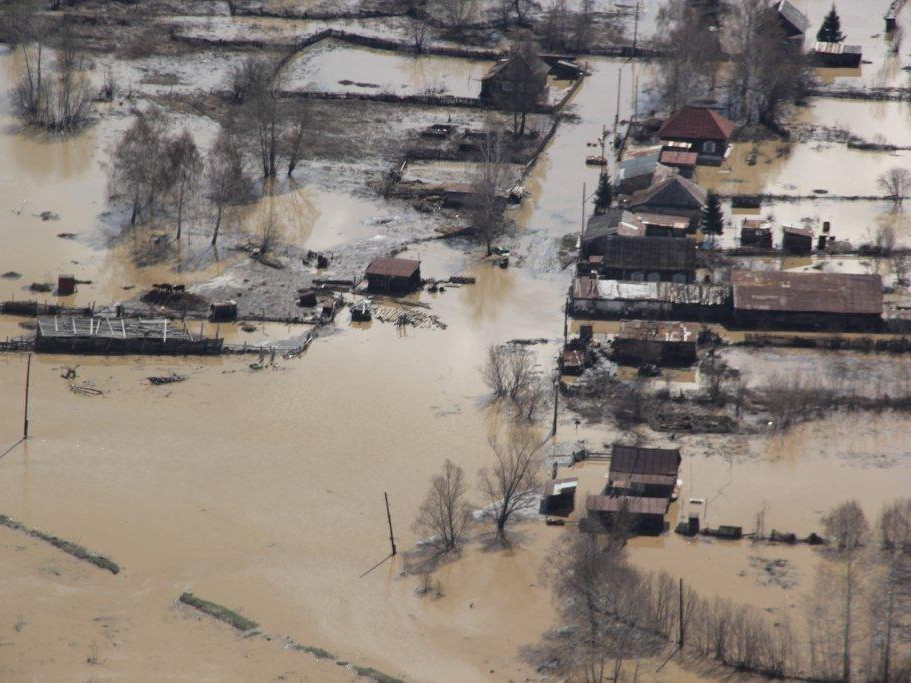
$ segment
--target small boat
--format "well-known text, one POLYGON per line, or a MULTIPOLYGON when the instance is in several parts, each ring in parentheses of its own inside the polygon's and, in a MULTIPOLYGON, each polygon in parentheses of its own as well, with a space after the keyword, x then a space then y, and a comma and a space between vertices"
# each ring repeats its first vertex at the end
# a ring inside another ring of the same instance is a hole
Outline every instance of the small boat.
POLYGON ((591 155, 586 157, 586 165, 607 166, 607 160, 604 156, 598 155, 591 155))
POLYGON ((682 479, 678 478, 671 494, 670 501, 676 501, 679 497, 680 492, 682 485, 682 479))

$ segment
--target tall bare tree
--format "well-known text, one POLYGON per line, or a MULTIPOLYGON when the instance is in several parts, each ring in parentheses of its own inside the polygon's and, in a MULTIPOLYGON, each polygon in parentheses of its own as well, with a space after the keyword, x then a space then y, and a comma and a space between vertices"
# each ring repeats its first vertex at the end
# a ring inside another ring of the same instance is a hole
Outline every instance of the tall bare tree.
POLYGON ((898 167, 893 167, 879 176, 877 179, 877 186, 886 194, 893 204, 893 208, 897 210, 903 205, 903 201, 911 189, 911 173, 906 169, 898 167))
POLYGON ((493 100, 499 107, 513 113, 513 133, 519 136, 524 135, 526 124, 527 114, 536 110, 545 99, 547 91, 546 66, 540 58, 540 49, 536 42, 528 35, 523 35, 513 43, 503 65, 498 73, 498 79, 502 85, 497 90, 493 100))
POLYGON ((201 182, 204 165, 202 157, 190 132, 186 130, 179 135, 169 141, 166 150, 171 181, 171 196, 177 212, 177 227, 176 240, 181 238, 183 220, 186 205, 196 194, 201 182))
POLYGON ((468 213, 475 235, 484 242, 488 256, 492 253, 493 241, 504 232, 504 211, 505 207, 504 190, 506 168, 504 164, 505 148, 504 141, 500 133, 489 127, 483 139, 481 147, 482 159, 475 170, 470 184, 471 190, 468 207, 468 213))
POLYGON ((210 151, 207 162, 206 188, 208 197, 216 210, 216 219, 211 242, 214 247, 218 238, 224 211, 228 206, 245 201, 252 191, 252 186, 244 171, 243 156, 236 139, 229 131, 222 129, 210 151))
POLYGON ((462 543, 470 520, 470 507, 465 499, 466 489, 463 469, 447 459, 444 464, 442 472, 433 477, 430 489, 419 509, 414 525, 415 532, 429 536, 428 541, 440 555, 458 549, 462 543))
POLYGON ((855 500, 838 505, 823 517, 822 522, 828 540, 831 544, 833 555, 841 567, 840 583, 842 588, 841 603, 841 676, 843 681, 850 681, 852 677, 852 652, 854 645, 854 634, 853 629, 859 580, 857 574, 857 562, 870 537, 870 527, 864 512, 855 500))
POLYGON ((134 226, 144 207, 149 210, 150 220, 154 217, 154 206, 161 188, 168 185, 167 179, 162 177, 166 172, 165 140, 166 140, 164 119, 160 111, 154 109, 147 112, 140 112, 131 126, 123 135, 113 151, 110 164, 109 181, 109 195, 113 197, 124 196, 131 204, 131 213, 130 224, 134 226))
POLYGON ((537 490, 541 484, 539 473, 541 463, 539 454, 541 445, 531 430, 515 428, 508 434, 504 442, 493 436, 488 443, 494 455, 493 463, 479 472, 479 481, 481 492, 488 501, 490 513, 495 525, 497 534, 500 539, 505 539, 507 525, 515 513, 533 500, 537 490))
POLYGON ((658 12, 660 59, 658 73, 658 85, 664 104, 673 112, 683 106, 708 97, 715 86, 722 53, 717 31, 706 21, 701 7, 687 0, 669 0, 658 12))
POLYGON ((900 643, 906 650, 911 638, 911 498, 904 498, 885 504, 878 519, 877 528, 881 548, 885 556, 885 566, 878 584, 872 592, 874 601, 872 613, 874 656, 867 674, 869 679, 887 681, 896 680, 893 662, 900 643))

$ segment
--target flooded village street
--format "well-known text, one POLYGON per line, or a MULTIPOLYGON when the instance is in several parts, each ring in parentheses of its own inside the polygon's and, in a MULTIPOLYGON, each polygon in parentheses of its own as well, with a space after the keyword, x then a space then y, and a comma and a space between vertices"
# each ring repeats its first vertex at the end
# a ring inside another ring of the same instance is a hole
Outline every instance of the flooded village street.
MULTIPOLYGON (((492 18, 457 39, 429 3, 338 2, 140 3, 151 27, 93 0, 76 12, 91 49, 83 70, 96 89, 112 71, 123 88, 76 134, 45 133, 21 124, 13 102, 23 52, 0 46, 0 301, 67 307, 40 315, 0 314, 0 340, 28 340, 32 352, 0 352, 0 681, 158 680, 477 681, 601 680, 548 653, 547 642, 580 651, 553 573, 578 538, 622 538, 622 558, 641 586, 664 571, 696 619, 727 604, 802 635, 836 548, 824 538, 827 512, 853 499, 874 526, 884 503, 906 497, 911 476, 911 367, 906 320, 911 294, 901 278, 911 241, 911 221, 877 179, 891 167, 911 168, 909 101, 831 96, 844 88, 909 88, 907 46, 896 55, 879 35, 886 2, 868 17, 859 0, 839 3, 844 30, 863 44, 865 63, 850 77, 821 73, 813 94, 788 111, 790 139, 735 137, 717 165, 689 165, 694 188, 719 194, 725 224, 717 237, 703 230, 702 206, 683 237, 654 236, 646 229, 677 230, 648 208, 631 213, 641 192, 621 193, 629 158, 662 144, 655 121, 672 115, 661 98, 659 2, 593 4, 598 37, 584 50, 541 52, 541 59, 577 74, 567 81, 548 71, 546 95, 526 112, 528 132, 517 134, 518 116, 481 100, 481 87, 520 50, 492 18), (251 127, 243 152, 250 183, 225 205, 220 241, 213 247, 213 189, 201 184, 181 237, 168 210, 130 226, 129 201, 113 182, 116 149, 144 117, 193 134, 207 178, 218 143, 244 116, 232 90, 241 65, 260 52, 275 59, 276 99, 308 127, 298 157, 265 182, 259 177, 259 140, 251 127), (807 328, 786 317, 743 322, 741 270, 792 277, 876 276, 879 311, 807 328), (224 345, 224 353, 200 355, 66 354, 41 350, 40 322, 73 326, 76 318, 117 323, 146 319, 224 345), (466 500, 474 512, 459 551, 420 571, 428 535, 417 524, 430 484, 448 460, 464 469, 466 500), (534 436, 535 488, 498 538, 479 472, 520 428, 534 436), (644 533, 628 515, 642 490, 617 494, 618 445, 642 454, 680 451, 657 533, 644 533), (608 255, 590 245, 609 239, 680 241, 694 252, 685 274, 612 273, 608 255), (694 360, 667 364, 662 351, 629 363, 619 352, 624 326, 639 318, 649 325, 683 325, 694 360), (527 360, 540 393, 531 419, 491 391, 488 360, 498 347, 527 360), (375 263, 420 261, 419 286, 406 293, 378 292, 370 276, 375 263), (491 196, 506 220, 486 250, 475 204, 493 165, 502 167, 491 196), (798 223, 818 239, 824 220, 844 247, 789 255, 778 238, 798 223), (725 290, 723 312, 690 298, 658 313, 648 299, 674 287, 725 290), (775 245, 753 250, 742 242, 744 219, 773 224, 775 245), (573 479, 574 510, 544 514, 554 483, 573 479), (165 48, 107 47, 109 22, 121 21, 138 46, 165 39, 165 48), (595 211, 596 191, 606 173, 615 187, 612 203, 595 211), (847 141, 883 139, 895 148, 861 150, 847 141), (490 141, 500 128, 509 140, 491 158, 490 141), (873 249, 886 227, 892 236, 888 252, 873 249), (606 499, 625 501, 604 529, 608 509, 606 499), (234 305, 233 315, 221 320, 209 305, 234 305), (59 292, 70 274, 77 283, 73 294, 59 292), (20 441, 28 392, 28 438, 20 441), (115 562, 116 572, 78 552, 115 562)), ((766 672, 694 651, 656 627, 607 657, 616 681, 760 680, 766 672)), ((797 4, 817 29, 831 3, 809 0, 797 4)), ((896 637, 894 661, 911 661, 911 644, 896 637)), ((530 27, 548 17, 546 3, 531 13, 530 27)), ((898 25, 911 29, 911 9, 905 8, 898 25)), ((794 679, 816 680, 804 664, 794 679)))

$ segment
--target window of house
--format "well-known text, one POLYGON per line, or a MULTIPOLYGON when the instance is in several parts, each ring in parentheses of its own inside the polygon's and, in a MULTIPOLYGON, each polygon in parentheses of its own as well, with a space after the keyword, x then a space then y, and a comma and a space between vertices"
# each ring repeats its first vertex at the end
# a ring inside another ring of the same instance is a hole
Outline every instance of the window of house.
POLYGON ((716 143, 713 141, 705 141, 703 144, 703 151, 706 153, 715 153, 717 149, 716 143))
POLYGON ((660 279, 660 274, 657 272, 652 272, 648 274, 648 281, 651 282, 659 282, 661 278, 660 279))

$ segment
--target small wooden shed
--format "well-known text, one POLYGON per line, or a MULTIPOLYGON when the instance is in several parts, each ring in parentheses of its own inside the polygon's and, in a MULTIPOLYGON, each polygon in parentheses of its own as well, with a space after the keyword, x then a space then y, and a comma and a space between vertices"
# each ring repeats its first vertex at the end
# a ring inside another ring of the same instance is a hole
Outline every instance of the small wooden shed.
POLYGON ((413 291, 420 288, 421 284, 420 261, 409 259, 381 257, 373 260, 368 266, 365 273, 368 283, 368 289, 373 292, 402 293, 413 291))

